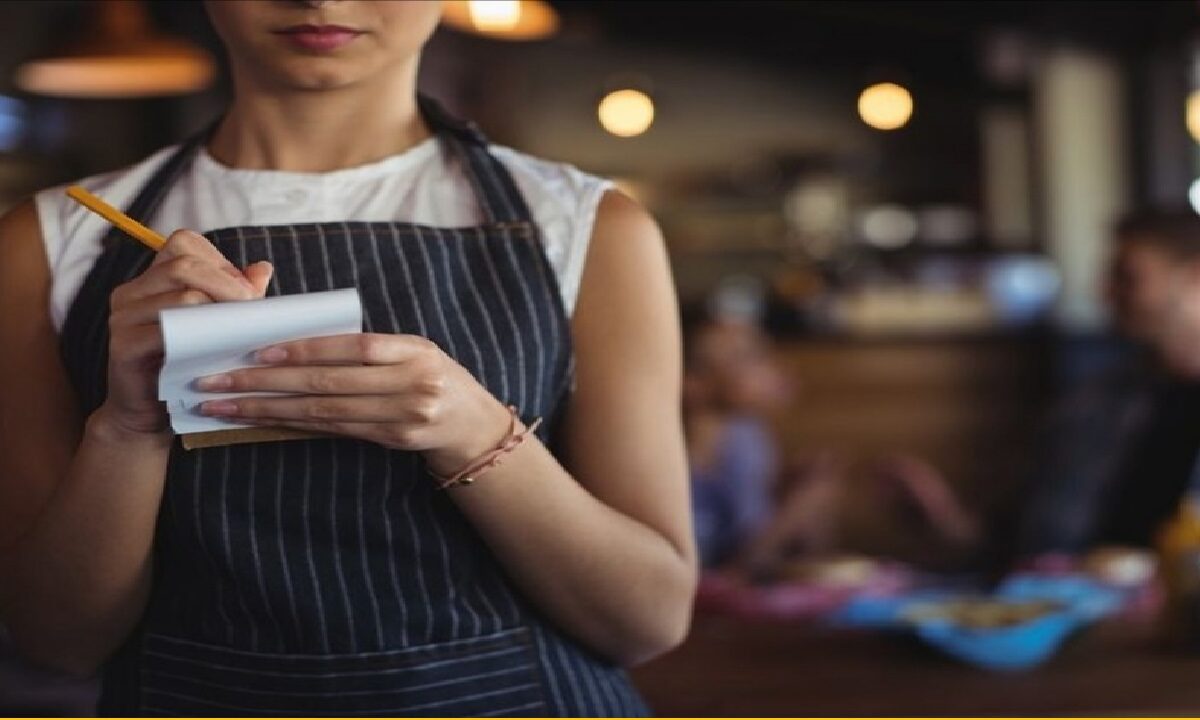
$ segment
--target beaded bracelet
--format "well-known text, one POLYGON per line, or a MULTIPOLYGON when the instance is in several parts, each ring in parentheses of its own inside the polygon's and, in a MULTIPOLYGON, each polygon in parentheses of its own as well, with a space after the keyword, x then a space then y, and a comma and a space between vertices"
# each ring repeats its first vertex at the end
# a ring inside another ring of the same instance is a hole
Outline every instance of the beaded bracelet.
POLYGON ((511 422, 509 430, 505 436, 493 450, 489 451, 470 463, 465 468, 450 476, 442 476, 430 471, 430 475, 437 481, 440 490, 471 484, 487 471, 499 465, 507 455, 520 446, 542 424, 542 418, 538 418, 518 434, 519 415, 516 407, 509 405, 508 409, 511 415, 511 422))

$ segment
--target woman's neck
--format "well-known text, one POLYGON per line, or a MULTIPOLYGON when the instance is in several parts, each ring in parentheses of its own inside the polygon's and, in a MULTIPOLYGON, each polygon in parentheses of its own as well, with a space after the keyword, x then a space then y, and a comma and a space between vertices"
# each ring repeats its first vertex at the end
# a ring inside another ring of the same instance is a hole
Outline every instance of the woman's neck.
POLYGON ((370 83, 329 90, 269 91, 249 87, 247 79, 235 77, 236 97, 209 145, 210 153, 221 163, 233 168, 309 172, 325 172, 367 164, 401 152, 429 137, 430 132, 416 107, 415 69, 400 81, 384 87, 370 83))

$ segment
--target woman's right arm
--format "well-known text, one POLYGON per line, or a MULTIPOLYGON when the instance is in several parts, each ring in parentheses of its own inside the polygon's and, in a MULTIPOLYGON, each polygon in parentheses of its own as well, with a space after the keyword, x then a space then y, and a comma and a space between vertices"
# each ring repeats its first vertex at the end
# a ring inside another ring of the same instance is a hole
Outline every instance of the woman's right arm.
POLYGON ((259 267, 245 274, 256 282, 253 287, 199 235, 175 232, 149 271, 113 292, 108 396, 104 405, 83 419, 59 356, 58 339, 49 316, 50 275, 34 204, 27 201, 0 219, 0 613, 18 649, 33 662, 77 675, 91 675, 123 641, 142 614, 149 589, 153 538, 172 436, 154 388, 162 349, 156 314, 161 307, 261 296, 270 269, 259 267))

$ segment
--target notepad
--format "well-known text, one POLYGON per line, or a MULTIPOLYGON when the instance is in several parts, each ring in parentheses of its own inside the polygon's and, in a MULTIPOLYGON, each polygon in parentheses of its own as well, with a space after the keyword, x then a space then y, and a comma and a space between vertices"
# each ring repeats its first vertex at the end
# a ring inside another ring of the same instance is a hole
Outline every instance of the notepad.
POLYGON ((198 377, 259 365, 253 356, 257 351, 274 344, 299 339, 361 332, 363 317, 361 299, 356 288, 345 289, 235 302, 226 302, 164 309, 159 314, 165 349, 164 363, 159 376, 158 396, 167 406, 172 430, 185 437, 185 446, 228 444, 260 438, 282 439, 299 435, 291 432, 272 432, 268 429, 201 415, 198 408, 203 401, 241 397, 248 393, 226 393, 200 392, 194 384, 198 377))

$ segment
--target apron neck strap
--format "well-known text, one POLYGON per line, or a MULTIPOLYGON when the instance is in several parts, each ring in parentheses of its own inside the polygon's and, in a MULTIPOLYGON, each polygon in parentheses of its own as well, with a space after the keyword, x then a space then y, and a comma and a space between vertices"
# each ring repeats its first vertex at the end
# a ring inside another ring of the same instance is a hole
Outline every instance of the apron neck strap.
MULTIPOLYGON (((145 182, 132 202, 125 211, 128 216, 144 224, 153 216, 171 186, 188 165, 198 148, 204 144, 218 125, 214 122, 204 130, 192 136, 183 143, 160 165, 149 179, 145 182)), ((103 240, 103 247, 107 248, 123 241, 124 232, 112 225, 103 240)))
POLYGON ((532 215, 510 172, 488 149, 489 141, 475 123, 462 120, 448 113, 438 102, 423 94, 418 94, 418 105, 425 120, 462 164, 465 173, 470 181, 485 220, 489 223, 515 223, 532 221, 532 215))

